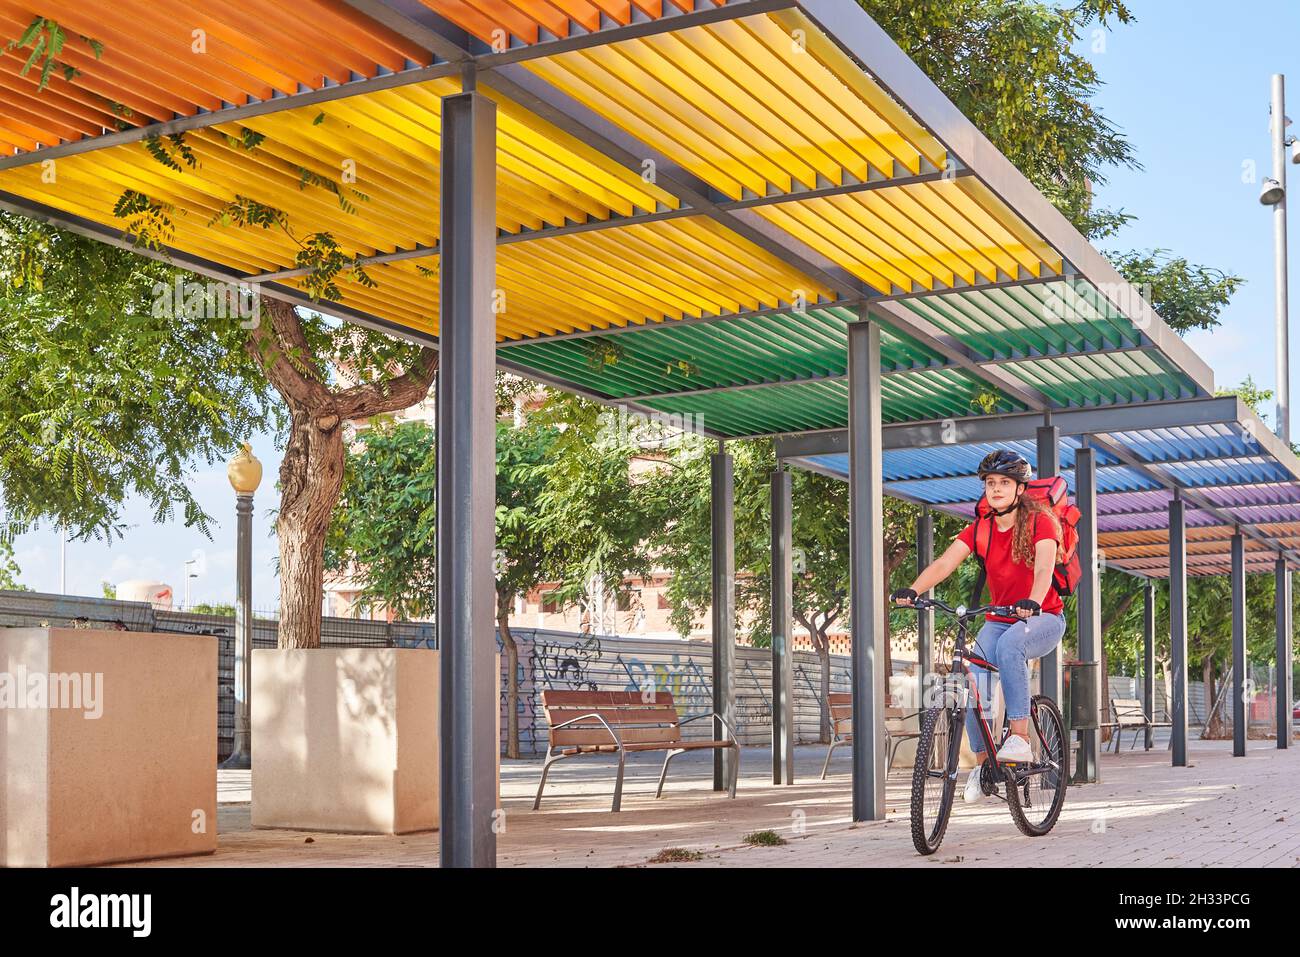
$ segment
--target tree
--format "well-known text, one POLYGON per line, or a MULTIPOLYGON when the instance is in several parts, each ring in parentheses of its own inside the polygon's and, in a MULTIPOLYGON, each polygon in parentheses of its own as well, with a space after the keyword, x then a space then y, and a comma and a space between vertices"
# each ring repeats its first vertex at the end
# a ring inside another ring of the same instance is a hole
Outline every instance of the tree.
POLYGON ((497 622, 507 665, 507 757, 520 758, 518 710, 518 645, 511 631, 510 619, 516 599, 542 585, 562 562, 560 555, 563 544, 546 532, 546 523, 540 507, 546 484, 545 464, 553 452, 558 436, 556 430, 530 422, 516 429, 499 422, 497 429, 496 488, 496 554, 494 558, 497 622))
POLYGON ((407 408, 425 397, 436 373, 438 352, 430 347, 418 347, 354 326, 333 326, 316 317, 303 317, 294 306, 275 300, 263 300, 264 321, 249 331, 246 348, 288 408, 288 438, 280 470, 280 503, 276 524, 280 563, 280 647, 319 648, 324 572, 324 549, 331 515, 342 490, 345 456, 344 425, 351 420, 363 420, 407 408), (355 385, 339 385, 340 369, 355 385))
POLYGON ((1102 81, 1091 63, 1075 49, 1083 29, 1095 21, 1106 27, 1112 18, 1123 24, 1133 19, 1123 4, 1100 0, 1088 0, 1067 8, 1030 0, 859 0, 864 8, 948 97, 1043 194, 1086 235, 1098 239, 1116 231, 1129 217, 1122 212, 1094 208, 1093 189, 1106 182, 1106 170, 1114 165, 1140 168, 1131 145, 1090 102, 1102 81))
POLYGON ((15 560, 12 542, 5 536, 0 536, 0 589, 9 590, 27 590, 19 581, 20 569, 15 560))
POLYGON ((264 377, 241 348, 245 332, 236 323, 156 313, 157 290, 193 276, 111 246, 0 212, 0 395, 0 478, 5 508, 12 520, 28 526, 44 518, 67 528, 73 538, 121 536, 120 509, 127 496, 138 495, 150 502, 157 522, 177 514, 206 534, 209 520, 188 488, 188 475, 197 466, 219 463, 254 432, 276 428, 281 415, 264 377))
POLYGON ((359 435, 359 449, 346 457, 342 490, 327 538, 325 565, 333 573, 351 575, 360 586, 356 606, 367 611, 383 610, 397 619, 433 618, 436 606, 436 443, 434 430, 422 421, 398 423, 377 423, 359 435))

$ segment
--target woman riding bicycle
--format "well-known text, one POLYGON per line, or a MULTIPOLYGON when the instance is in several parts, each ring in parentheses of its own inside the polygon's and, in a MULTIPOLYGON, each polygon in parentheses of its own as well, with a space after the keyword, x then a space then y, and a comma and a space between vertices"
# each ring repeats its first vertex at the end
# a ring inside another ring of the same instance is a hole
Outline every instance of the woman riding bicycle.
MULTIPOLYGON (((975 549, 984 557, 991 604, 1015 607, 1017 618, 988 615, 975 643, 987 660, 997 666, 1002 681, 1010 734, 996 755, 999 762, 1029 762, 1033 757, 1028 735, 1030 702, 1028 661, 1042 657, 1058 645, 1065 631, 1062 601, 1053 586, 1053 573, 1060 547, 1061 529, 1056 515, 1041 501, 1023 494, 1032 474, 1029 463, 1014 451, 1000 450, 986 456, 977 470, 992 519, 978 519, 966 527, 939 558, 924 569, 909 588, 899 589, 890 597, 898 604, 907 605, 948 578, 975 549)), ((982 800, 981 767, 986 758, 974 708, 965 712, 968 735, 978 763, 967 778, 963 796, 968 803, 982 800)), ((972 664, 972 670, 987 683, 989 671, 972 664)))

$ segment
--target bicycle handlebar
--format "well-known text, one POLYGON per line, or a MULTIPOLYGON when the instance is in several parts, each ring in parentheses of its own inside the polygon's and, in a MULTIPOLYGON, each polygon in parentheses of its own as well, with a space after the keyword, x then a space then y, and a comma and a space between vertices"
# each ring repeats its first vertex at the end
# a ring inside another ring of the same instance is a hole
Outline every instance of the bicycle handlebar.
POLYGON ((986 614, 991 614, 1003 617, 1018 617, 1015 606, 986 605, 971 609, 960 606, 954 608, 939 600, 917 597, 911 605, 895 605, 895 607, 908 608, 919 610, 934 608, 956 617, 961 620, 968 620, 986 614))

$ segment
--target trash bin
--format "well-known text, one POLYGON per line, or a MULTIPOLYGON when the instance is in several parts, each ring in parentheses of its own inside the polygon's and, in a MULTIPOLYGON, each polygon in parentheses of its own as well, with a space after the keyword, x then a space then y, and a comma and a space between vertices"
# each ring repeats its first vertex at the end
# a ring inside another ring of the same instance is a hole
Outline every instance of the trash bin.
POLYGON ((1063 717, 1067 731, 1094 730, 1099 727, 1096 707, 1099 700, 1099 663, 1094 661, 1065 661, 1063 668, 1063 717))

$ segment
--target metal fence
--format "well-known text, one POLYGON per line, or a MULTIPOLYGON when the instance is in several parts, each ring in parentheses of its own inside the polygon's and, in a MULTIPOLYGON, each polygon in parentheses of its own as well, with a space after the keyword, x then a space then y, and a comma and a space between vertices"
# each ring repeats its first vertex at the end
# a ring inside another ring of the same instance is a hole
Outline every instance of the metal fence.
MULTIPOLYGON (((521 754, 544 753, 548 736, 540 697, 543 690, 657 690, 671 693, 683 718, 712 711, 712 651, 710 642, 585 635, 557 631, 521 628, 512 630, 519 648, 519 730, 521 754)), ((211 635, 218 643, 218 758, 224 758, 232 748, 234 719, 234 617, 158 610, 143 603, 0 590, 0 626, 63 626, 211 635)), ((736 734, 743 745, 770 744, 771 653, 767 650, 740 646, 735 655, 736 734)), ((427 622, 387 622, 327 617, 322 620, 322 647, 375 647, 436 648, 434 626, 427 622)), ((793 652, 795 738, 799 744, 820 741, 820 658, 812 652, 793 652)), ((254 648, 276 647, 278 623, 273 613, 254 613, 254 648)), ((850 691, 850 658, 834 654, 830 658, 830 691, 850 691)), ((1196 729, 1204 722, 1205 706, 1201 682, 1191 682, 1188 689, 1189 723, 1196 729)), ((1110 676, 1111 696, 1141 698, 1141 685, 1132 678, 1110 676)), ((503 749, 507 725, 506 662, 502 656, 501 694, 503 749)), ((710 722, 700 720, 683 729, 688 739, 712 734, 710 722)), ((1163 681, 1156 681, 1156 713, 1168 713, 1163 681)), ((1270 687, 1267 668, 1257 668, 1252 676, 1261 689, 1270 687)))

